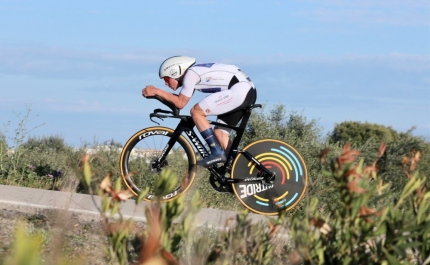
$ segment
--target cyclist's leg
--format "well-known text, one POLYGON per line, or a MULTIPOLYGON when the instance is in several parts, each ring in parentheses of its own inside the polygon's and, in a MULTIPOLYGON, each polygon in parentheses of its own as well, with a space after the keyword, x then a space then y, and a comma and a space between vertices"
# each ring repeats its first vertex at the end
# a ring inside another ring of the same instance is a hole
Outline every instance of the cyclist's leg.
MULTIPOLYGON (((217 122, 225 124, 232 126, 236 126, 243 116, 243 109, 250 106, 255 103, 256 99, 256 93, 255 89, 250 89, 245 93, 243 92, 244 86, 241 85, 244 83, 238 83, 238 86, 234 85, 230 90, 234 92, 233 96, 241 99, 244 94, 245 96, 240 105, 227 112, 223 114, 218 115, 217 122), (238 97, 236 93, 240 95, 238 97)), ((219 126, 215 126, 215 134, 220 143, 224 143, 223 147, 227 154, 229 152, 231 141, 229 135, 232 129, 225 127, 219 126)))
POLYGON ((211 155, 196 163, 201 166, 208 167, 216 163, 221 163, 226 161, 226 156, 223 149, 220 146, 218 142, 216 137, 214 136, 214 132, 212 128, 207 120, 205 115, 203 111, 197 103, 191 110, 191 115, 195 123, 197 128, 204 139, 207 143, 210 148, 211 155))
MULTIPOLYGON (((220 126, 215 126, 214 131, 215 136, 217 139, 222 149, 227 153, 229 152, 231 144, 232 143, 229 137, 230 133, 232 129, 220 126)), ((217 122, 219 122, 223 123, 223 121, 218 119, 217 122)))
POLYGON ((239 82, 231 87, 231 89, 212 94, 202 100, 192 108, 191 115, 199 131, 207 142, 211 149, 211 155, 205 159, 198 162, 199 165, 208 167, 215 163, 226 162, 226 157, 224 150, 228 145, 228 135, 227 137, 222 133, 217 133, 214 138, 214 133, 209 123, 205 117, 208 116, 220 115, 237 110, 242 106, 246 99, 248 94, 248 91, 252 89, 251 84, 244 82, 239 82), (220 148, 218 141, 222 143, 223 148, 220 148))

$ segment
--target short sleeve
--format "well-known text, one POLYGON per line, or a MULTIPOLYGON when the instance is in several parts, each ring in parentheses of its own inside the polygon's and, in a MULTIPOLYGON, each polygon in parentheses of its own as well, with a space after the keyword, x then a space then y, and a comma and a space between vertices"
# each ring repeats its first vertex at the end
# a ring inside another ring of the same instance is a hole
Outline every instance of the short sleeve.
POLYGON ((194 94, 193 93, 195 88, 195 85, 199 83, 200 81, 200 76, 195 72, 189 69, 185 75, 183 81, 183 85, 181 91, 179 92, 185 96, 190 97, 194 94))

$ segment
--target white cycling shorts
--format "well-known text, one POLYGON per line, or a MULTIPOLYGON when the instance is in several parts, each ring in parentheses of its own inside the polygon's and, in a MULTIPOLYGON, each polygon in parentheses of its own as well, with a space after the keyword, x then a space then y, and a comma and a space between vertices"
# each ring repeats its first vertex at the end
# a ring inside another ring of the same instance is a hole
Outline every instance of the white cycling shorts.
POLYGON ((249 90, 254 88, 247 82, 238 82, 229 89, 214 93, 201 100, 198 104, 207 116, 215 116, 223 114, 233 110, 238 107, 244 102, 249 90))

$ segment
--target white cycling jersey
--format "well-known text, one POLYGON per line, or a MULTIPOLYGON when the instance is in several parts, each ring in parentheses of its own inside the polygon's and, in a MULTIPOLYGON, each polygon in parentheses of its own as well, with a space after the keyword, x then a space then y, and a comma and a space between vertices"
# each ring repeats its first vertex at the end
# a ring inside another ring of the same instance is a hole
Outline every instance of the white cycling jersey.
MULTIPOLYGON (((204 64, 198 64, 193 66, 188 69, 184 77, 182 87, 180 93, 188 97, 192 96, 195 90, 210 94, 199 102, 198 104, 204 112, 206 116, 218 116, 230 112, 247 104, 246 101, 251 90, 255 88, 254 84, 247 75, 240 70, 237 66, 217 63, 208 63, 204 64)), ((234 115, 218 117, 217 122, 232 125, 236 125, 241 116, 234 115)), ((231 129, 220 128, 228 133, 231 129)), ((252 96, 247 100, 252 100, 252 96)), ((254 93, 251 95, 257 95, 254 93)))
POLYGON ((254 87, 254 85, 247 75, 240 70, 237 66, 224 64, 214 63, 206 63, 204 64, 198 64, 193 66, 189 68, 183 79, 183 85, 182 89, 180 93, 188 97, 192 96, 195 90, 197 90, 206 93, 213 93, 218 92, 229 89, 233 78, 237 78, 234 83, 241 82, 247 83, 250 87, 254 87))

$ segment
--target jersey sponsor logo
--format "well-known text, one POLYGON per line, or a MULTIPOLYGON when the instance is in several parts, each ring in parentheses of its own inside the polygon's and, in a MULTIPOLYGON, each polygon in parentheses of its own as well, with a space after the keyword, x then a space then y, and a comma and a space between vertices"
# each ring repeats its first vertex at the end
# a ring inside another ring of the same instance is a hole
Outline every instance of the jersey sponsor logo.
POLYGON ((206 82, 215 81, 216 80, 220 81, 225 80, 224 78, 220 77, 206 77, 206 82))
POLYGON ((214 100, 214 103, 218 103, 229 98, 229 95, 223 95, 225 96, 220 96, 218 99, 214 100))
POLYGON ((203 64, 198 64, 193 66, 205 67, 210 68, 216 63, 205 63, 203 64))

